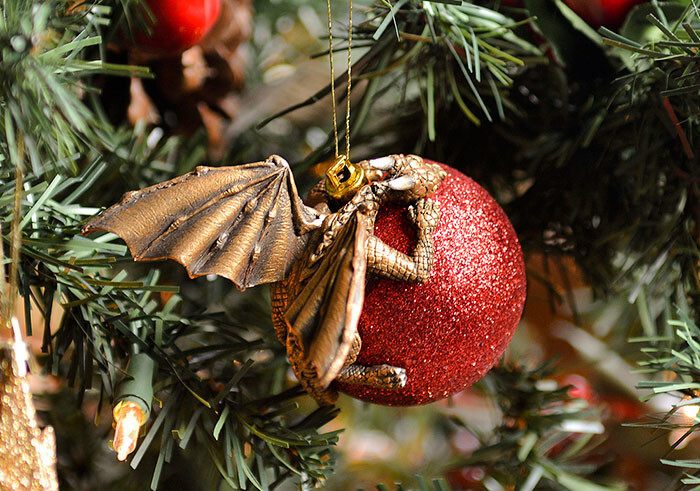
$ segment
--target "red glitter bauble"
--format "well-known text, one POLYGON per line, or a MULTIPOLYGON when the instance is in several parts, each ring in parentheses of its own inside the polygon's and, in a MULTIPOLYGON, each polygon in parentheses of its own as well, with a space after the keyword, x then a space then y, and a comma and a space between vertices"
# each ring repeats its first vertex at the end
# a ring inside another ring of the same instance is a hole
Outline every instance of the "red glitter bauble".
POLYGON ((210 30, 218 18, 221 8, 221 0, 144 0, 153 18, 152 24, 150 18, 146 16, 150 29, 150 33, 136 32, 134 37, 140 51, 147 53, 163 55, 173 55, 178 54, 199 43, 210 30))
MULTIPOLYGON (((430 198, 440 204, 441 217, 433 236, 435 248, 434 263, 430 278, 426 283, 420 284, 373 278, 368 281, 363 309, 358 328, 363 345, 356 362, 363 365, 389 364, 407 369, 407 386, 399 390, 377 389, 365 386, 337 383, 338 389, 354 397, 379 404, 404 406, 429 403, 466 388, 484 375, 500 357, 513 335, 522 313, 526 294, 526 279, 521 249, 513 228, 502 209, 486 191, 472 180, 456 170, 443 165, 448 175, 430 198)), ((415 246, 416 235, 404 208, 386 206, 379 212, 374 233, 386 243, 402 252, 410 254, 415 246)))

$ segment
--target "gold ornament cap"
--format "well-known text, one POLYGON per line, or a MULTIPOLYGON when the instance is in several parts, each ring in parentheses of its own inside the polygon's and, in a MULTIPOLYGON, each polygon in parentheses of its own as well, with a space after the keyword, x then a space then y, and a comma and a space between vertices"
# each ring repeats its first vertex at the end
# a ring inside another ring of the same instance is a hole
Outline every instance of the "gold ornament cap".
POLYGON ((353 195, 365 184, 366 180, 364 171, 361 167, 351 163, 345 155, 337 157, 335 161, 326 172, 326 192, 333 198, 341 200, 346 200, 353 195))

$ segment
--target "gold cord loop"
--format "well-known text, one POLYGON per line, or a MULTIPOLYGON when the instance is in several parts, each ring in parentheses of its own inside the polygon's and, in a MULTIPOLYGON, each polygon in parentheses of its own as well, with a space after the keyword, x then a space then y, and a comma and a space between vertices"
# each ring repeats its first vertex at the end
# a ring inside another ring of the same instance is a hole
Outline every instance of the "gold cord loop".
POLYGON ((331 0, 326 0, 327 5, 328 21, 329 45, 329 55, 331 86, 332 114, 334 132, 335 154, 336 159, 339 155, 337 120, 336 102, 335 91, 335 77, 334 72, 333 49, 332 20, 331 4, 331 0))
MULTIPOLYGON (((332 21, 331 0, 326 0, 327 6, 328 22, 329 44, 329 59, 331 84, 332 114, 334 131, 335 147, 335 157, 339 158, 338 134, 337 115, 335 85, 335 76, 333 56, 333 34, 332 21)), ((346 148, 345 157, 349 162, 350 152, 350 118, 351 98, 352 76, 352 31, 353 21, 352 19, 353 1, 349 0, 349 16, 348 39, 347 78, 346 135, 346 148)))
POLYGON ((326 171, 326 189, 330 196, 343 200, 357 192, 366 181, 363 169, 350 162, 350 119, 352 76, 352 15, 353 1, 349 0, 349 23, 348 40, 346 112, 346 133, 345 137, 346 143, 345 155, 340 156, 339 151, 334 67, 333 56, 332 16, 330 0, 326 0, 327 4, 329 40, 329 56, 331 83, 332 113, 334 133, 335 151, 335 163, 326 171))
POLYGON ((350 156, 350 118, 351 96, 352 70, 352 58, 351 54, 352 42, 352 33, 353 27, 352 16, 353 4, 352 0, 349 0, 349 15, 348 38, 348 47, 347 70, 347 93, 346 98, 347 98, 346 121, 346 157, 349 162, 350 156))

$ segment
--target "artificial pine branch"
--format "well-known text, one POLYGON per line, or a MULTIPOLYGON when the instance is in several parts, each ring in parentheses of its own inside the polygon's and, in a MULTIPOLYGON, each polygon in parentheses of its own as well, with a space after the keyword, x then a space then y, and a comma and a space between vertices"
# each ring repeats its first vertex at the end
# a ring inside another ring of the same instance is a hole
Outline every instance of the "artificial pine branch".
MULTIPOLYGON (((603 52, 618 69, 618 75, 595 84, 573 85, 580 82, 569 75, 568 85, 542 88, 531 77, 521 81, 542 103, 528 111, 530 119, 543 122, 536 132, 527 132, 529 139, 514 140, 517 166, 524 165, 529 188, 512 202, 513 220, 526 244, 539 250, 560 251, 577 256, 599 292, 623 294, 644 313, 644 305, 651 305, 648 320, 642 316, 642 324, 648 332, 648 324, 659 318, 677 298, 676 292, 683 291, 695 302, 697 271, 698 249, 695 241, 698 211, 695 170, 697 158, 692 149, 698 138, 697 99, 686 95, 698 81, 694 72, 693 39, 700 25, 695 8, 667 2, 665 15, 659 14, 653 4, 638 6, 619 35, 603 28, 599 44, 612 46, 603 52), (561 101, 559 110, 552 108, 545 96, 545 90, 561 101)), ((620 340, 624 340, 626 332, 620 331, 620 340)))
POLYGON ((0 143, 0 164, 6 170, 17 166, 38 176, 46 172, 54 173, 61 171, 71 174, 77 173, 79 156, 92 142, 103 138, 108 130, 84 103, 80 95, 90 88, 83 82, 87 77, 98 74, 144 76, 148 74, 148 69, 104 64, 98 58, 85 59, 85 53, 102 42, 98 32, 101 26, 109 24, 110 6, 97 2, 72 4, 64 1, 37 2, 29 0, 0 2, 0 43, 2 47, 0 63, 0 103, 3 107, 3 117, 0 121, 0 132, 5 136, 0 143))
MULTIPOLYGON (((519 29, 531 20, 527 18, 515 20, 497 11, 469 2, 419 2, 412 0, 401 0, 392 5, 387 2, 374 3, 366 14, 366 20, 353 29, 353 47, 368 48, 353 65, 353 80, 358 83, 356 92, 362 91, 362 98, 351 113, 354 141, 361 142, 380 131, 386 133, 391 122, 405 115, 409 108, 421 105, 422 132, 414 151, 427 141, 435 142, 437 122, 448 106, 458 107, 463 118, 471 124, 480 125, 484 121, 505 120, 507 113, 517 110, 508 99, 508 90, 513 82, 512 76, 526 65, 547 62, 538 48, 519 33, 519 29), (383 118, 371 117, 381 113, 383 118)), ((283 115, 321 100, 330 93, 330 84, 308 98, 264 120, 258 128, 283 115)), ((331 134, 328 140, 297 167, 303 169, 327 157, 333 144, 331 134)), ((335 79, 336 89, 341 93, 347 80, 347 73, 335 79)))
MULTIPOLYGON (((128 271, 118 266, 125 262, 126 248, 111 234, 92 239, 78 235, 80 223, 97 211, 77 203, 89 189, 83 182, 96 187, 109 168, 98 159, 79 176, 66 179, 58 175, 49 182, 33 176, 26 177, 27 190, 23 197, 22 244, 19 277, 28 325, 37 313, 31 303, 37 304, 45 321, 44 348, 48 353, 47 369, 65 376, 81 393, 96 388, 109 406, 116 386, 122 377, 120 367, 134 345, 154 358, 161 368, 153 384, 159 389, 157 396, 168 401, 156 418, 150 434, 160 430, 166 436, 178 428, 186 434, 216 436, 204 440, 204 445, 227 448, 246 447, 265 464, 260 468, 252 467, 243 460, 236 461, 237 470, 224 473, 258 485, 271 468, 275 479, 288 474, 288 468, 297 469, 310 483, 322 478, 329 464, 327 453, 336 438, 334 434, 318 435, 317 430, 334 414, 324 409, 300 422, 287 414, 295 408, 288 402, 301 395, 299 390, 289 391, 270 400, 264 381, 278 386, 277 378, 286 376, 286 361, 278 371, 282 348, 272 339, 269 312, 258 312, 253 327, 227 323, 225 318, 193 314, 183 317, 179 312, 180 296, 172 295, 166 302, 161 295, 177 293, 177 287, 158 284, 158 270, 151 270, 143 277, 132 280, 128 271), (261 350, 271 351, 267 361, 245 364, 236 369, 236 360, 260 358, 261 350), (54 315, 62 320, 56 333, 48 330, 54 315), (69 362, 67 373, 61 369, 63 359, 69 362)), ((8 211, 13 202, 14 181, 3 184, 0 201, 8 211)), ((136 466, 151 441, 147 436, 132 465, 136 466)), ((169 454, 161 459, 168 462, 172 443, 160 448, 169 454)), ((153 482, 158 483, 159 465, 153 482)), ((8 212, 4 214, 10 221, 14 215, 8 212)))
MULTIPOLYGON (((377 4, 367 13, 368 20, 356 28, 355 38, 358 42, 374 40, 379 48, 376 56, 383 60, 370 66, 363 65, 354 78, 372 80, 383 78, 383 83, 397 83, 396 72, 401 70, 401 79, 425 81, 421 89, 427 116, 428 140, 435 141, 435 118, 443 104, 457 104, 469 120, 478 125, 483 117, 489 121, 505 119, 504 106, 508 105, 504 90, 512 86, 512 73, 517 68, 542 56, 540 51, 530 42, 516 34, 516 29, 530 20, 517 21, 491 9, 470 3, 436 2, 416 3, 406 0, 398 2, 389 9, 383 4, 377 4), (494 103, 487 105, 486 99, 491 99, 494 103), (391 54, 383 58, 382 53, 391 54)), ((355 121, 357 127, 362 127, 367 114, 360 112, 355 121)), ((362 102, 363 107, 375 102, 370 93, 362 102)), ((404 96, 414 97, 418 94, 406 94, 413 88, 403 86, 404 96)))
MULTIPOLYGON (((644 391, 650 391, 643 396, 643 400, 648 400, 660 394, 671 394, 678 395, 678 402, 665 414, 660 417, 650 416, 647 422, 628 425, 670 432, 682 432, 672 445, 672 449, 679 447, 683 442, 695 436, 700 429, 697 412, 692 410, 700 405, 700 329, 692 319, 681 310, 678 320, 669 320, 670 334, 634 338, 629 341, 643 344, 642 351, 646 359, 639 362, 639 372, 649 374, 653 379, 639 383, 637 388, 644 391), (683 413, 687 408, 691 409, 691 413, 683 413)), ((661 462, 670 466, 681 468, 685 471, 681 483, 689 485, 699 483, 700 459, 687 460, 662 458, 661 462)))
MULTIPOLYGON (((492 369, 479 384, 500 408, 501 422, 494 435, 482 435, 482 446, 467 457, 455 458, 447 468, 478 467, 485 471, 484 483, 492 482, 505 488, 509 486, 520 485, 527 489, 552 486, 556 483, 565 487, 580 489, 614 489, 595 484, 588 476, 594 476, 598 468, 607 457, 596 450, 603 440, 604 428, 600 420, 600 410, 582 399, 574 399, 568 393, 569 387, 561 387, 553 380, 547 380, 553 374, 553 365, 546 363, 532 368, 506 363, 492 369)), ((469 422, 455 419, 455 423, 470 428, 469 422)), ((475 434, 479 435, 478 429, 471 429, 475 434)))

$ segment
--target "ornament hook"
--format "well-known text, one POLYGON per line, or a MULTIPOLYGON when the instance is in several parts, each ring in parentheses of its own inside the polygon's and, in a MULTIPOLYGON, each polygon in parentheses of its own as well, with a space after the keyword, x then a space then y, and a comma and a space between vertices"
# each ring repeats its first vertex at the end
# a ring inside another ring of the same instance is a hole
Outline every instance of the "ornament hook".
POLYGON ((350 162, 346 155, 337 156, 335 161, 326 172, 326 190, 329 195, 335 199, 344 200, 353 195, 365 184, 366 180, 364 171, 361 167, 350 162))

